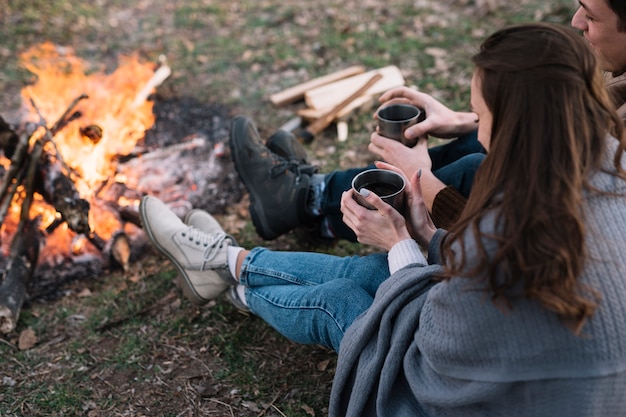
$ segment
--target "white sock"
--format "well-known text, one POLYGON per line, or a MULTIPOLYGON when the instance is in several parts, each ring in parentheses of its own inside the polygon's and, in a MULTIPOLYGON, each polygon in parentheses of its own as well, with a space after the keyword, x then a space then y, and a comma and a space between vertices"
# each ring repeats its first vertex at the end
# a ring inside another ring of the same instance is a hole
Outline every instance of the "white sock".
POLYGON ((242 285, 240 284, 236 286, 236 289, 238 297, 243 304, 247 306, 249 306, 248 305, 245 294, 245 287, 242 285))
POLYGON ((227 249, 227 261, 230 273, 238 283, 240 278, 236 275, 236 270, 237 260, 239 253, 244 250, 242 247, 234 246, 229 246, 227 249))

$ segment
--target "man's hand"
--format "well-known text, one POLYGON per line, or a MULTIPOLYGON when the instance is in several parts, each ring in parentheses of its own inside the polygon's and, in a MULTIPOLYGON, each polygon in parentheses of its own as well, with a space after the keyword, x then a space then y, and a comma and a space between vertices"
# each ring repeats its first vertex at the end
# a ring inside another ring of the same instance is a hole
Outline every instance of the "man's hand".
POLYGON ((378 99, 382 107, 386 105, 397 103, 405 103, 413 105, 422 109, 425 111, 426 117, 423 121, 412 126, 405 131, 405 136, 409 139, 413 139, 417 137, 433 136, 446 139, 458 137, 460 135, 471 132, 477 129, 478 124, 476 114, 472 112, 458 112, 450 109, 431 96, 406 87, 397 87, 386 92, 378 99))
POLYGON ((430 170, 432 165, 430 157, 428 153, 428 143, 426 138, 421 138, 413 148, 409 148, 398 141, 381 136, 376 132, 371 134, 370 144, 368 146, 369 151, 377 155, 386 162, 401 169, 406 178, 410 178, 420 168, 430 170))
MULTIPOLYGON (((431 172, 432 162, 428 153, 428 140, 422 137, 414 148, 409 148, 397 141, 383 137, 373 132, 368 149, 375 154, 379 155, 382 159, 394 167, 398 167, 406 178, 412 178, 420 169, 423 174, 421 178, 421 194, 428 210, 431 210, 436 196, 446 185, 441 181, 431 172)), ((375 163, 379 168, 388 169, 382 166, 380 162, 375 163)))

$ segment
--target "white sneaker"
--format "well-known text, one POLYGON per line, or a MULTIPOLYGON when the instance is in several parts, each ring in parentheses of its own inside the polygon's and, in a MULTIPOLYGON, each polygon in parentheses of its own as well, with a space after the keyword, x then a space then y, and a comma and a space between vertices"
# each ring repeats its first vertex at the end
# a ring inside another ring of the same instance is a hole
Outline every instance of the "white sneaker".
MULTIPOLYGON (((221 227, 215 218, 205 211, 198 209, 193 209, 187 213, 184 219, 184 223, 207 232, 213 232, 214 230, 221 229, 221 227)), ((237 291, 237 285, 231 285, 226 291, 225 295, 229 302, 242 312, 249 313, 250 309, 240 297, 237 291)))
POLYGON ((231 285, 236 284, 229 271, 227 261, 227 246, 232 245, 237 245, 236 241, 230 236, 226 234, 217 221, 213 220, 206 231, 183 223, 180 218, 156 197, 146 196, 141 201, 139 210, 144 230, 155 247, 166 256, 177 268, 181 277, 180 283, 184 294, 190 301, 196 304, 203 304, 218 297, 231 285))

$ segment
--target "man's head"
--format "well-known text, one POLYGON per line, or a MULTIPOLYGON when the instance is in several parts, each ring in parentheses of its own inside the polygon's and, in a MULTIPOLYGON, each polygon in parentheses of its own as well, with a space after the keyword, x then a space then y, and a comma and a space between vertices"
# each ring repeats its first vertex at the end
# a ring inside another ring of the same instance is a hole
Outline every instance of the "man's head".
POLYGON ((571 22, 572 26, 582 31, 585 37, 595 52, 603 69, 612 72, 616 75, 626 72, 626 2, 622 0, 579 0, 580 6, 574 15, 571 22))

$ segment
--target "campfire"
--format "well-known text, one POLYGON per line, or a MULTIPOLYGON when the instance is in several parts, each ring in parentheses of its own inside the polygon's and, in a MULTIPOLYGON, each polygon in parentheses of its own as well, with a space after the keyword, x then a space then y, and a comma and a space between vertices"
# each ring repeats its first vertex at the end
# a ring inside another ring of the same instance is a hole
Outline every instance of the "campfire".
MULTIPOLYGON (((194 206, 207 208, 206 199, 213 197, 213 204, 224 203, 225 198, 217 199, 218 189, 226 188, 232 191, 234 178, 220 161, 228 134, 227 121, 219 108, 199 104, 188 99, 168 100, 155 99, 156 88, 171 74, 167 64, 142 63, 137 56, 122 57, 114 72, 90 71, 71 49, 45 43, 29 50, 21 56, 22 65, 34 75, 34 82, 22 90, 23 109, 17 127, 12 127, 0 117, 0 173, 3 179, 0 190, 0 269, 0 331, 6 333, 14 328, 27 291, 33 297, 31 281, 40 289, 74 277, 93 277, 108 268, 128 269, 130 261, 145 249, 146 244, 136 210, 141 196, 147 194, 157 195, 176 209, 175 202, 188 201, 179 207, 181 213, 194 206)), ((241 193, 230 193, 236 199, 241 193)))

